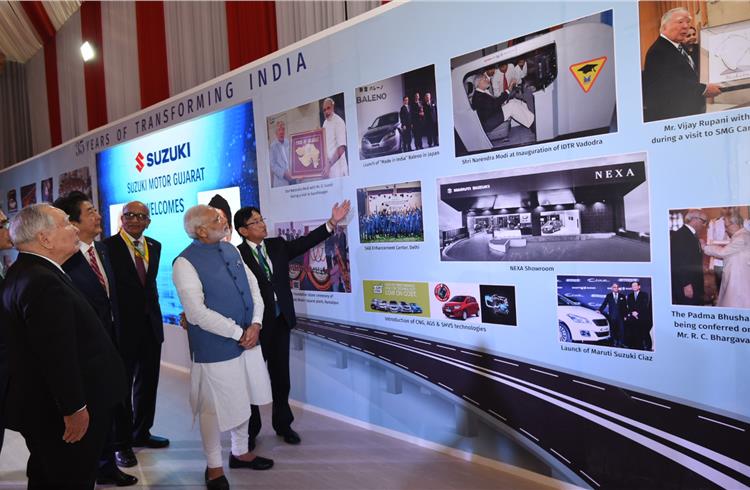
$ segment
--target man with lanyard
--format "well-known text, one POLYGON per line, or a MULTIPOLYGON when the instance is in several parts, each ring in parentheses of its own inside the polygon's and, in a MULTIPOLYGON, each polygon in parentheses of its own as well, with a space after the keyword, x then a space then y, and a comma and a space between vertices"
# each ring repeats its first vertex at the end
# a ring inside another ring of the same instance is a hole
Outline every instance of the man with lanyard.
POLYGON ((130 447, 164 448, 170 444, 168 439, 152 435, 150 431, 154 421, 162 344, 164 339, 162 316, 160 308, 156 280, 159 263, 161 246, 159 242, 143 235, 150 223, 149 209, 142 202, 134 201, 124 206, 121 218, 121 228, 119 233, 108 238, 104 242, 109 252, 117 291, 117 305, 120 315, 120 351, 123 358, 132 392, 131 414, 116 421, 117 442, 119 449, 116 455, 118 465, 128 467, 138 463, 130 447))

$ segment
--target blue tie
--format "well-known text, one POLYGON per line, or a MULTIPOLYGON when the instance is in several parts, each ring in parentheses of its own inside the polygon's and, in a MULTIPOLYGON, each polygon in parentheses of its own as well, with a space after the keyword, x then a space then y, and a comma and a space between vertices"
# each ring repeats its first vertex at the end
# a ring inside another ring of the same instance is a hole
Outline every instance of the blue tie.
POLYGON ((259 243, 256 247, 257 253, 258 253, 259 261, 265 272, 268 280, 270 281, 271 277, 271 270, 269 265, 264 255, 262 247, 259 243))

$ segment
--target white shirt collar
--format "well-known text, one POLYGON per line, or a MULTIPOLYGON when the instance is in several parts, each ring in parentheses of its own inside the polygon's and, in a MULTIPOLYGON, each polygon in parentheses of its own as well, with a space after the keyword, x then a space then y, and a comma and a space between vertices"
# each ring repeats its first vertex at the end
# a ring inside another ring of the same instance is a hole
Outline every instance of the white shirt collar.
POLYGON ((686 227, 695 235, 697 234, 695 229, 688 224, 686 223, 683 225, 686 227))
POLYGON ((80 241, 79 244, 79 248, 81 252, 85 255, 88 254, 89 249, 95 246, 93 241, 89 244, 84 243, 86 242, 80 241))

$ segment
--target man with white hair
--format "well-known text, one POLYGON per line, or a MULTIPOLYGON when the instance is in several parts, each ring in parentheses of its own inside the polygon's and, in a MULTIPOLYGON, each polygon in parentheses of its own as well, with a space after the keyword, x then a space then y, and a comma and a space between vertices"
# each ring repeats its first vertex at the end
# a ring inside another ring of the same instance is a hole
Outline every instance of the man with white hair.
POLYGON ((706 245, 703 252, 710 256, 724 259, 724 278, 721 284, 716 306, 738 308, 750 308, 750 295, 748 291, 750 287, 750 231, 744 228, 744 219, 736 212, 723 217, 726 231, 731 238, 727 245, 706 245))
POLYGON ((706 109, 705 98, 718 96, 721 92, 719 85, 700 83, 698 70, 693 60, 684 48, 684 44, 688 41, 691 25, 691 16, 685 8, 679 7, 668 11, 661 17, 660 35, 646 53, 643 77, 643 84, 645 111, 645 122, 704 113, 706 109))
MULTIPOLYGON (((286 130, 286 126, 284 120, 277 120, 275 124, 275 133, 276 137, 269 147, 269 158, 272 181, 272 187, 279 187, 291 185, 296 183, 295 179, 291 176, 289 163, 290 147, 288 139, 285 138, 286 130)), ((231 219, 230 215, 227 220, 231 219)))
POLYGON ((484 73, 480 73, 474 78, 475 90, 472 96, 472 106, 477 113, 484 130, 488 133, 498 126, 503 122, 512 118, 525 127, 530 128, 534 121, 535 117, 524 102, 514 98, 510 100, 507 92, 501 92, 499 96, 495 97, 490 93, 490 78, 484 73))
POLYGON ((221 431, 231 431, 232 448, 229 461, 230 468, 270 469, 274 462, 248 451, 248 405, 270 403, 272 399, 269 377, 258 342, 264 310, 264 306, 256 278, 243 262, 238 250, 232 245, 222 240, 229 230, 226 218, 216 209, 202 204, 189 208, 184 217, 184 229, 193 241, 175 260, 173 266, 173 280, 186 315, 190 351, 192 362, 190 399, 194 415, 199 417, 202 442, 207 461, 205 480, 209 489, 224 489, 229 487, 223 471, 220 438, 221 431))
POLYGON ((10 235, 20 255, 9 269, 2 290, 3 330, 8 343, 9 365, 9 383, 5 408, 6 426, 23 434, 30 452, 27 468, 28 488, 92 489, 95 485, 97 465, 111 422, 111 410, 126 397, 125 371, 121 359, 99 318, 87 300, 75 287, 60 265, 79 251, 78 231, 64 212, 47 204, 36 204, 22 209, 10 222, 10 235))
MULTIPOLYGON (((6 344, 2 329, 0 329, 0 452, 2 449, 4 434, 3 411, 7 383, 7 355, 6 344)), ((10 249, 13 247, 9 231, 10 221, 0 208, 0 251, 10 249)), ((0 257, 0 286, 2 286, 5 276, 5 272, 1 255, 0 257)))
POLYGON ((344 121, 334 110, 335 104, 332 98, 326 98, 322 105, 324 118, 323 127, 325 134, 326 153, 327 159, 323 177, 337 178, 349 175, 346 153, 346 126, 344 121))
POLYGON ((706 213, 698 209, 689 209, 685 215, 683 226, 677 230, 670 233, 670 253, 672 292, 672 303, 676 305, 691 305, 700 306, 704 305, 704 287, 703 254, 700 238, 704 235, 708 221, 706 213))

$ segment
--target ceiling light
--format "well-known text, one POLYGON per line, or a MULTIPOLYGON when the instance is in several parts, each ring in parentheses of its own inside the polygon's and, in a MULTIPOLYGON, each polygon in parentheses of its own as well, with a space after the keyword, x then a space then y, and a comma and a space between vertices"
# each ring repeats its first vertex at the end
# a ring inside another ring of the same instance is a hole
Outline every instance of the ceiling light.
POLYGON ((80 49, 84 62, 87 62, 95 57, 95 53, 93 48, 91 44, 87 41, 82 44, 80 49))

